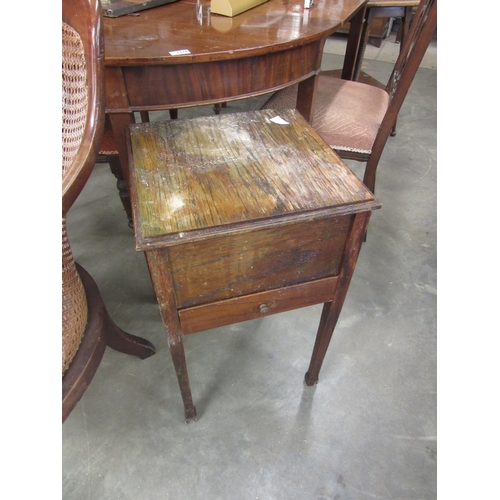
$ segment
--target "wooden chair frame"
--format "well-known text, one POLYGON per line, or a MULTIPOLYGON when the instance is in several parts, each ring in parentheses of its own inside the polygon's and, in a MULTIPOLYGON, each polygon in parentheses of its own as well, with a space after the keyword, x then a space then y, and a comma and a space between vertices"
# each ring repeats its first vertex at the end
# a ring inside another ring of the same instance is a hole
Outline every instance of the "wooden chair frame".
POLYGON ((401 49, 400 53, 385 89, 391 97, 388 108, 372 147, 371 155, 358 155, 354 153, 345 153, 343 157, 367 162, 363 180, 364 184, 374 192, 377 167, 388 138, 394 126, 401 108, 417 71, 437 27, 437 0, 422 0, 417 9, 407 37, 401 49))

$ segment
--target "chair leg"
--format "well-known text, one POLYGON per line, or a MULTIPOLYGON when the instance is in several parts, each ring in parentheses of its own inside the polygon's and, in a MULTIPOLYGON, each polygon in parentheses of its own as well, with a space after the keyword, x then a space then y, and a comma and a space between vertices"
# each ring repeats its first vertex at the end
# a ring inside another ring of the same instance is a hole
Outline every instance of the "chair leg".
POLYGON ((396 136, 397 132, 396 129, 397 121, 397 117, 396 120, 395 119, 394 124, 391 130, 390 136, 392 137, 396 136))
POLYGON ((367 11, 366 7, 362 7, 350 20, 350 25, 346 50, 344 58, 344 62, 341 74, 341 79, 356 81, 364 51, 363 42, 365 33, 367 29, 367 11))
POLYGON ((401 22, 398 28, 398 30, 396 36, 396 43, 402 43, 402 36, 403 26, 403 22, 401 22))
POLYGON ((104 321, 103 321, 106 334, 106 345, 119 352, 135 356, 141 359, 145 359, 155 354, 156 350, 153 344, 147 340, 130 334, 118 327, 111 318, 105 308, 104 311, 104 321))
POLYGON ((98 286, 90 275, 82 266, 75 262, 76 267, 83 283, 89 306, 89 313, 96 311, 102 319, 99 323, 107 346, 117 351, 139 357, 141 359, 145 359, 155 354, 156 350, 153 344, 144 338, 129 334, 117 326, 109 314, 102 299, 98 286))
POLYGON ((374 194, 375 190, 375 185, 376 169, 377 165, 373 166, 373 162, 371 164, 369 159, 365 168, 365 174, 364 172, 363 182, 368 189, 374 194))
POLYGON ((358 53, 356 57, 356 63, 355 67, 353 80, 358 81, 360 73, 362 69, 362 65, 366 49, 369 39, 370 32, 370 28, 373 22, 376 17, 376 9, 371 8, 367 8, 365 15, 365 18, 362 29, 360 43, 358 53))
POLYGON ((107 346, 124 353, 136 356, 142 359, 152 356, 156 351, 154 346, 147 340, 127 333, 120 329, 112 320, 107 311, 96 283, 86 270, 77 263, 75 263, 86 293, 88 308, 88 319, 86 329, 80 346, 68 369, 64 375, 62 383, 62 422, 66 420, 87 389, 95 374, 103 356, 107 346))
POLYGON ((227 107, 227 103, 225 102, 221 103, 218 103, 214 104, 213 110, 214 110, 215 115, 219 115, 221 111, 222 108, 226 108, 227 107))

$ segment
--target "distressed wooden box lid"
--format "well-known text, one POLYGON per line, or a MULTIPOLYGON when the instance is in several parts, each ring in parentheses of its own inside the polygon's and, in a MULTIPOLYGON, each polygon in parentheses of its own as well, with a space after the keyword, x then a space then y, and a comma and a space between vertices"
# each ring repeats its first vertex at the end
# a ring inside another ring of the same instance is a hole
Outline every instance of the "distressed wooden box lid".
POLYGON ((130 126, 129 150, 132 200, 137 248, 143 250, 162 244, 190 240, 218 233, 296 220, 316 214, 353 213, 379 208, 380 204, 374 196, 320 137, 296 110, 264 110, 205 117, 138 124, 130 126))

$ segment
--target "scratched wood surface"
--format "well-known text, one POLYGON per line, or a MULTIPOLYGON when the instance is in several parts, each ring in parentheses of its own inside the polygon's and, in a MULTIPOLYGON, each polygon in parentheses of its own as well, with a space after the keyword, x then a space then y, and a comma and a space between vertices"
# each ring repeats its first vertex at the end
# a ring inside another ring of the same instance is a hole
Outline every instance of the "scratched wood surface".
POLYGON ((319 221, 303 221, 285 226, 271 227, 248 233, 234 233, 204 240, 201 244, 195 241, 173 246, 169 250, 170 264, 178 307, 186 307, 225 299, 308 281, 338 274, 346 238, 353 216, 345 216, 337 218, 325 218, 319 221))
POLYGON ((140 247, 140 240, 167 234, 186 232, 293 214, 313 212, 328 207, 332 208, 351 207, 353 213, 357 204, 376 201, 374 197, 296 111, 290 110, 278 113, 274 109, 164 122, 154 122, 130 126, 130 141, 133 158, 131 166, 131 189, 134 208, 135 227, 140 247))
POLYGON ((329 217, 318 220, 307 220, 283 226, 271 227, 243 233, 238 232, 207 239, 201 242, 195 241, 173 246, 169 250, 169 259, 178 307, 187 307, 244 295, 278 287, 282 287, 338 274, 347 234, 352 222, 353 214, 342 217, 329 217))

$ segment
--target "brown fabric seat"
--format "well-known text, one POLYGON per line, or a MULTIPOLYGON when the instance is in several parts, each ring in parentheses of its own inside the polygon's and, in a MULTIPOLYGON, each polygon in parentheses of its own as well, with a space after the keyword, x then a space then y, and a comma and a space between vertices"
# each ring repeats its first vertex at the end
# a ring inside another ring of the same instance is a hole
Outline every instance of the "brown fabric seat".
MULTIPOLYGON (((315 129, 332 148, 338 151, 349 151, 370 155, 373 144, 389 104, 389 97, 386 91, 363 83, 344 80, 321 74, 319 78, 312 124, 315 129)), ((297 97, 298 86, 293 86, 275 94, 264 104, 263 109, 270 109, 281 110, 294 108, 297 97)))

